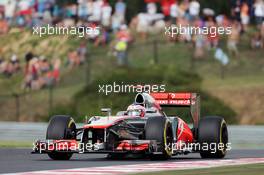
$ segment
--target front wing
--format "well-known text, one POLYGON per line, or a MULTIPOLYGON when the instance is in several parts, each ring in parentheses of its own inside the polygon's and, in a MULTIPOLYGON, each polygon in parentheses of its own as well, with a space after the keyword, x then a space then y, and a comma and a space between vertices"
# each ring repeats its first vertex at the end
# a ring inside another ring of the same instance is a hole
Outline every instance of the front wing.
POLYGON ((148 140, 124 140, 120 141, 118 145, 114 149, 110 150, 106 149, 106 143, 100 143, 92 144, 86 143, 86 144, 79 142, 75 140, 43 140, 45 141, 37 140, 39 141, 35 142, 34 147, 32 153, 35 154, 43 154, 53 152, 58 152, 79 153, 103 153, 101 154, 110 153, 134 153, 159 154, 159 152, 157 152, 158 148, 156 141, 148 140))

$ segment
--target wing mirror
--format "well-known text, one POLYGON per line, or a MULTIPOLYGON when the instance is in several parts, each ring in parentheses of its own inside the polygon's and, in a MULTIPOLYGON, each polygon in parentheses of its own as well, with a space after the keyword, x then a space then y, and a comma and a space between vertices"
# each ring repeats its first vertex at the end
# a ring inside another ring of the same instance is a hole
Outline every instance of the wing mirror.
POLYGON ((146 113, 156 113, 158 111, 155 109, 147 109, 146 113))
POLYGON ((111 108, 101 108, 101 112, 103 113, 107 113, 107 116, 111 116, 111 108))

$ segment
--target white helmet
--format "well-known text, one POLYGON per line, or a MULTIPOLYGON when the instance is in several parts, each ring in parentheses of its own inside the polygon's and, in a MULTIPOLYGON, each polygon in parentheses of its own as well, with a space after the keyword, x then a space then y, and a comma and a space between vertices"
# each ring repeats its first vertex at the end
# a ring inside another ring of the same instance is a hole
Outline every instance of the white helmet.
POLYGON ((146 112, 146 111, 145 107, 144 107, 140 105, 137 105, 134 104, 130 105, 127 109, 127 115, 132 116, 137 116, 144 117, 146 112))

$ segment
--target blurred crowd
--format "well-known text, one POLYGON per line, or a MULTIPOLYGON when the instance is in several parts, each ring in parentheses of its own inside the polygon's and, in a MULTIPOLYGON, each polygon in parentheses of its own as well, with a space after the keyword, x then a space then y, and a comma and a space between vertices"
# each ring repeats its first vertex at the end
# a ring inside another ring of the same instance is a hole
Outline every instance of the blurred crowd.
MULTIPOLYGON (((263 49, 264 37, 264 1, 262 0, 249 1, 245 0, 230 0, 231 8, 230 15, 222 14, 217 14, 213 9, 207 8, 202 8, 198 0, 160 0, 160 8, 158 5, 157 0, 144 0, 147 2, 146 7, 146 12, 140 13, 133 19, 130 25, 133 28, 140 34, 141 38, 145 39, 149 33, 164 31, 164 26, 180 26, 188 28, 189 27, 197 27, 201 28, 206 27, 210 29, 212 27, 225 27, 223 28, 231 27, 231 34, 227 34, 226 47, 230 55, 238 56, 239 51, 238 44, 243 34, 248 32, 248 26, 250 25, 257 30, 252 34, 251 32, 251 43, 248 43, 252 49, 263 49)), ((171 36, 167 39, 171 41, 188 42, 193 43, 194 48, 194 58, 203 58, 207 50, 218 48, 224 46, 220 46, 220 41, 223 37, 218 34, 210 33, 206 35, 202 34, 193 34, 190 32, 186 32, 186 33, 171 37, 171 36)))
POLYGON ((21 66, 20 68, 20 62, 18 58, 17 59, 17 55, 13 54, 9 60, 6 60, 2 58, 0 58, 0 74, 1 74, 7 77, 11 77, 14 73, 16 73, 20 70, 21 66))
POLYGON ((68 26, 75 25, 82 25, 86 22, 92 22, 96 24, 100 24, 105 27, 110 28, 115 31, 125 22, 125 18, 126 4, 122 0, 118 0, 115 4, 114 8, 105 0, 77 0, 78 3, 66 4, 60 7, 56 1, 57 0, 6 0, 6 3, 2 6, 0 2, 0 13, 1 25, 6 27, 1 27, 1 33, 8 32, 8 27, 12 26, 25 27, 31 28, 37 26, 44 26, 48 24, 60 24, 68 26))
MULTIPOLYGON (((87 41, 92 42, 96 47, 108 44, 110 40, 110 32, 116 33, 122 42, 130 40, 125 35, 125 28, 126 30, 125 19, 126 5, 122 0, 118 0, 112 8, 106 0, 78 0, 78 3, 68 4, 61 6, 54 0, 7 0, 2 5, 0 1, 0 36, 8 33, 13 28, 18 28, 21 30, 28 29, 32 29, 32 27, 39 27, 48 25, 56 25, 69 27, 74 26, 82 26, 86 27, 95 26, 100 26, 101 31, 101 35, 87 35, 78 48, 74 48, 69 50, 65 64, 66 67, 70 69, 83 65, 87 55, 87 41)), ((41 88, 56 84, 59 80, 62 59, 49 59, 44 56, 37 56, 29 51, 25 56, 23 61, 14 54, 10 58, 3 58, 1 50, 0 51, 0 73, 6 77, 10 77, 22 70, 24 71, 24 81, 22 87, 26 89, 41 89, 41 88), (25 67, 21 70, 22 63, 25 63, 25 67)), ((117 50, 121 48, 119 42, 117 42, 117 50)), ((117 57, 123 54, 118 53, 117 57)), ((122 49, 118 51, 121 52, 122 49)))
POLYGON ((59 59, 53 59, 49 61, 48 59, 43 56, 37 56, 30 52, 25 55, 25 62, 26 62, 24 70, 24 81, 22 85, 24 89, 29 89, 38 90, 45 87, 49 87, 52 85, 56 84, 59 80, 60 72, 61 60, 59 59))
MULTIPOLYGON (((249 31, 249 24, 255 26, 256 30, 252 36, 250 46, 254 49, 263 48, 264 32, 264 0, 231 0, 231 10, 230 15, 222 14, 217 14, 213 9, 207 8, 202 8, 198 0, 145 0, 145 6, 144 10, 128 20, 127 17, 127 4, 122 0, 116 0, 111 6, 107 0, 77 0, 77 3, 60 6, 55 0, 4 0, 7 2, 0 6, 0 35, 8 33, 14 26, 22 30, 38 26, 44 26, 48 24, 67 26, 100 26, 100 35, 90 35, 85 37, 78 47, 69 51, 67 57, 67 67, 72 68, 84 64, 87 54, 87 43, 90 42, 96 47, 110 45, 111 54, 117 57, 117 66, 128 66, 127 53, 129 47, 136 39, 145 41, 150 34, 163 33, 166 26, 174 26, 217 27, 221 26, 226 27, 232 27, 232 33, 227 36, 226 47, 230 54, 237 56, 239 52, 238 44, 241 36, 249 31)), ((23 88, 38 89, 48 86, 59 81, 60 70, 61 66, 61 59, 48 59, 43 56, 39 56, 33 55, 30 51, 25 55, 24 81, 23 88)), ((192 43, 194 47, 194 58, 203 58, 207 50, 220 47, 221 36, 209 34, 207 35, 185 33, 177 36, 168 38, 169 42, 185 42, 192 43)), ((2 59, 0 49, 0 73, 8 77, 21 70, 21 61, 14 53, 10 59, 2 59)))
POLYGON ((63 59, 55 58, 49 59, 42 55, 37 55, 31 52, 26 53, 23 62, 24 67, 22 70, 22 65, 20 60, 17 55, 13 54, 10 59, 0 59, 0 74, 8 78, 12 76, 17 73, 23 73, 24 79, 22 84, 22 88, 26 90, 38 90, 46 87, 50 87, 55 85, 59 82, 60 78, 62 64, 64 64, 66 68, 71 69, 75 67, 81 66, 85 62, 85 58, 87 53, 86 42, 81 42, 79 48, 73 49, 68 52, 67 58, 63 63, 63 59))

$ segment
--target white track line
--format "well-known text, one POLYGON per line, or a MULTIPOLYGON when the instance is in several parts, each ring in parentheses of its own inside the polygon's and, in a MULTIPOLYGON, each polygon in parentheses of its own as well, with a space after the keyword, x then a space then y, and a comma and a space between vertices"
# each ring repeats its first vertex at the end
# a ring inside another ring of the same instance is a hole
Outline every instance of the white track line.
POLYGON ((130 165, 121 165, 101 167, 92 167, 84 168, 66 169, 50 170, 40 171, 36 171, 19 173, 15 173, 12 175, 48 175, 52 174, 61 175, 121 175, 134 173, 149 172, 159 171, 174 170, 196 169, 203 168, 208 168, 224 166, 236 165, 240 165, 260 163, 264 163, 264 158, 242 158, 240 159, 234 159, 208 160, 194 161, 172 162, 142 164, 130 165))

